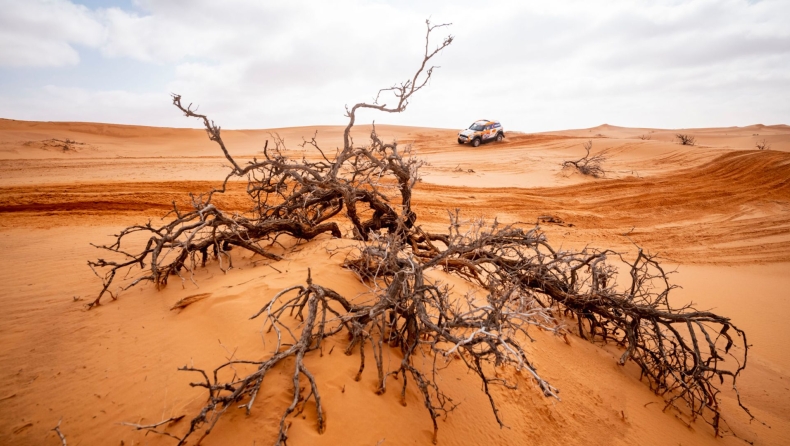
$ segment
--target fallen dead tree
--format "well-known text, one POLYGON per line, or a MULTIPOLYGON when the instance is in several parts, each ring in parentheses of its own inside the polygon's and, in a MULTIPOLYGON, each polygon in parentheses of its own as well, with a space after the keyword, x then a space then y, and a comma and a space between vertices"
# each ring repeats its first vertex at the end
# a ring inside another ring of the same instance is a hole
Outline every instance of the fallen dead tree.
POLYGON ((207 401, 181 433, 166 431, 179 417, 135 428, 166 435, 183 445, 197 437, 198 445, 228 410, 251 410, 270 371, 287 368, 292 379, 291 402, 282 412, 275 444, 287 444, 290 417, 313 404, 319 433, 327 427, 319 380, 305 364, 305 358, 321 348, 328 338, 347 336, 346 353, 359 355, 358 381, 366 366, 365 346, 370 345, 377 376, 377 393, 384 394, 397 378, 402 402, 409 386, 415 386, 432 420, 436 442, 439 420, 457 406, 441 388, 440 371, 452 360, 458 360, 478 377, 500 427, 506 423, 496 404, 494 385, 515 390, 519 380, 528 380, 546 396, 559 399, 557 388, 542 378, 523 347, 531 326, 563 335, 560 313, 575 318, 580 337, 619 344, 625 350, 619 362, 634 361, 653 390, 667 398, 667 409, 674 407, 692 419, 701 417, 713 426, 717 436, 726 426, 721 420, 719 389, 725 378, 734 383, 746 364, 748 347, 744 333, 724 317, 686 307, 674 308, 667 297, 673 288, 657 260, 641 251, 625 273, 631 283, 621 286, 616 283, 617 271, 608 259, 626 260, 613 251, 566 251, 553 249, 539 229, 461 221, 459 211, 451 215, 447 233, 432 233, 420 227, 410 201, 421 163, 410 155, 409 148, 383 142, 373 128, 368 146, 354 145, 350 134, 360 108, 392 113, 404 111, 412 95, 425 86, 432 75, 431 59, 453 41, 451 36, 430 51, 430 35, 438 26, 428 23, 424 58, 413 79, 380 92, 373 104, 359 103, 348 109, 343 148, 329 157, 314 139, 304 142, 322 155, 320 161, 292 160, 279 147, 263 149, 263 157, 242 166, 236 162, 222 140, 220 127, 175 95, 172 102, 184 115, 202 120, 210 139, 218 144, 232 168, 221 187, 203 196, 193 196, 190 211, 174 207, 169 223, 156 227, 150 223, 128 227, 118 234, 114 244, 99 246, 121 260, 99 259, 88 263, 103 281, 101 292, 87 307, 97 308, 106 294, 115 299, 120 291, 148 281, 161 288, 174 276, 186 280, 198 268, 216 260, 224 271, 231 267, 230 248, 237 247, 274 260, 280 259, 266 247, 283 234, 305 241, 324 233, 341 238, 345 232, 360 242, 358 251, 343 263, 371 288, 369 299, 353 302, 331 289, 314 282, 309 273, 306 282, 278 292, 251 318, 264 318, 270 335, 278 341, 264 360, 230 360, 209 371, 189 365, 180 369, 201 377, 191 385, 207 390, 207 401), (244 215, 227 214, 212 204, 213 194, 225 192, 228 180, 245 177, 252 209, 244 215), (458 296, 428 278, 431 270, 442 270, 466 279, 479 292, 458 296), (148 240, 142 249, 129 250, 121 245, 134 233, 147 234, 148 240), (493 372, 498 365, 520 372, 506 379, 493 372), (391 369, 382 358, 393 350, 401 362, 391 369), (393 94, 395 106, 379 105, 381 94, 393 94), (124 281, 130 270, 138 275, 124 281))
POLYGON ((586 152, 585 156, 577 160, 568 160, 563 162, 562 166, 575 169, 576 170, 584 175, 588 175, 598 179, 605 176, 606 172, 601 164, 607 159, 606 150, 595 155, 591 155, 592 141, 588 140, 583 146, 586 152))

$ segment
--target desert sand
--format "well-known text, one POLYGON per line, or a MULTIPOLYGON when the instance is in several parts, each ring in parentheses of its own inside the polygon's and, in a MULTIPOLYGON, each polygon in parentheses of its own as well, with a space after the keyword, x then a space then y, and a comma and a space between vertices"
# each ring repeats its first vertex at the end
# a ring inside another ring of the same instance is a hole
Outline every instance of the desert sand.
MULTIPOLYGON (((350 296, 363 291, 353 273, 343 269, 331 253, 355 242, 323 236, 285 252, 285 261, 273 262, 233 250, 235 268, 224 274, 215 263, 197 272, 196 283, 174 281, 162 291, 146 284, 121 294, 119 299, 88 311, 83 304, 97 295, 101 284, 85 263, 101 255, 90 243, 104 244, 124 226, 162 217, 174 202, 187 203, 189 193, 207 192, 224 178, 227 162, 202 130, 157 128, 89 123, 28 122, 2 119, 0 123, 0 238, 2 278, 0 325, 0 445, 60 444, 54 429, 59 420, 70 445, 174 445, 174 439, 140 432, 121 423, 150 423, 199 410, 206 395, 188 385, 195 377, 176 369, 189 363, 209 370, 229 358, 265 358, 260 322, 248 320, 274 292, 304 281, 308 266, 322 283, 350 296), (195 294, 204 298, 179 312, 169 310, 176 301, 195 294)), ((420 225, 446 227, 448 210, 461 208, 462 215, 532 225, 543 215, 559 221, 540 225, 554 245, 575 248, 594 246, 634 254, 636 244, 660 256, 676 271, 671 277, 681 288, 670 298, 731 317, 750 337, 749 365, 739 380, 740 397, 756 418, 750 422, 728 387, 721 395, 731 430, 757 445, 789 444, 790 432, 790 296, 790 127, 784 125, 680 130, 696 136, 697 146, 680 146, 673 138, 677 130, 623 128, 611 126, 537 134, 509 133, 505 141, 474 148, 456 144, 454 130, 377 125, 379 136, 412 144, 415 155, 426 161, 414 197, 420 225), (608 149, 607 178, 593 179, 561 168, 562 161, 580 157, 589 139, 595 153, 608 149), (770 151, 754 150, 763 139, 771 145, 770 151)), ((635 365, 617 366, 618 349, 569 336, 570 341, 536 330, 530 352, 540 373, 561 391, 562 402, 548 399, 530 385, 498 394, 507 429, 499 429, 476 379, 459 366, 443 370, 444 386, 461 405, 440 423, 439 444, 734 445, 744 443, 733 436, 717 439, 707 423, 684 424, 640 379, 635 365)), ((431 444, 431 422, 416 393, 408 393, 404 408, 393 391, 377 397, 373 370, 354 382, 358 360, 338 352, 306 359, 320 381, 328 425, 320 435, 309 410, 292 422, 289 445, 371 445, 431 444)), ((287 394, 270 387, 247 418, 241 410, 224 417, 202 444, 271 444, 287 394)), ((314 135, 325 151, 341 146, 342 127, 316 127, 222 131, 226 143, 236 159, 252 159, 274 132, 281 135, 291 156, 318 156, 298 144, 314 135)), ((235 183, 215 201, 226 209, 245 209, 244 184, 235 183)), ((364 141, 370 126, 355 127, 355 141, 364 141)), ((183 430, 186 419, 167 429, 183 430)), ((329 343, 342 345, 348 340, 340 336, 329 343)))

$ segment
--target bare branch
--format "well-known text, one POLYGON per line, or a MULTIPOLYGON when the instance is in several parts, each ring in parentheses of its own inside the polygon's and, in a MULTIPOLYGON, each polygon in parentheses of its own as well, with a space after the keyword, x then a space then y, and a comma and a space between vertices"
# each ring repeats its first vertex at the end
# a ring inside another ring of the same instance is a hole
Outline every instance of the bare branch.
POLYGON ((682 146, 683 145, 694 146, 696 143, 695 137, 691 135, 687 134, 681 134, 679 133, 675 135, 678 140, 682 146))
POLYGON ((134 423, 123 422, 119 424, 123 425, 133 427, 137 430, 144 430, 161 435, 170 437, 180 441, 180 438, 174 435, 167 432, 157 430, 156 428, 163 425, 168 424, 172 425, 184 418, 184 415, 179 415, 181 416, 172 417, 166 420, 160 421, 160 422, 148 425, 142 425, 134 423))
POLYGON ((590 153, 592 146, 592 141, 588 140, 583 146, 586 152, 585 156, 575 161, 570 160, 562 162, 563 167, 570 167, 575 169, 584 175, 588 175, 597 178, 604 177, 606 172, 601 165, 607 158, 607 151, 605 150, 595 155, 591 156, 590 153))
POLYGON ((52 429, 58 436, 61 442, 62 446, 67 446, 67 441, 65 436, 60 430, 60 426, 62 422, 62 418, 61 418, 55 428, 52 429))

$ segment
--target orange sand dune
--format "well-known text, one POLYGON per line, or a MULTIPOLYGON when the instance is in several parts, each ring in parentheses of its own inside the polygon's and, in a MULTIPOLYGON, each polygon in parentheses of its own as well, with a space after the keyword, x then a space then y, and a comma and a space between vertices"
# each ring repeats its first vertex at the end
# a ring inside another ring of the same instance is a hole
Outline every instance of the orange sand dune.
MULTIPOLYGON (((309 266, 316 281, 352 297, 365 291, 352 273, 340 268, 337 253, 349 250, 356 242, 323 237, 284 253, 285 260, 272 263, 234 250, 234 269, 225 275, 213 264, 197 272, 196 282, 174 283, 160 292, 147 285, 122 294, 119 300, 87 312, 82 304, 100 289, 85 261, 100 255, 89 243, 106 243, 122 226, 151 219, 156 224, 174 202, 187 207, 189 194, 209 191, 224 179, 226 161, 201 131, 87 123, 52 123, 0 120, 0 266, 4 271, 0 329, 0 444, 59 444, 53 428, 62 416, 61 428, 71 444, 173 444, 173 439, 137 432, 120 422, 151 423, 179 414, 194 415, 205 395, 187 384, 195 378, 175 369, 186 364, 210 369, 230 358, 260 358, 266 356, 258 321, 248 320, 277 290, 303 282, 309 266), (197 294, 204 298, 180 311, 169 311, 176 301, 197 294)), ((595 246, 634 252, 632 241, 667 258, 668 265, 679 267, 673 281, 683 286, 672 298, 728 315, 750 335, 749 366, 739 382, 740 396, 760 422, 751 421, 737 407, 734 392, 725 391, 722 399, 731 428, 740 436, 759 445, 785 444, 790 434, 790 332, 784 319, 790 308, 790 126, 765 126, 686 130, 633 129, 609 126, 544 134, 510 134, 504 143, 459 147, 451 130, 376 125, 379 136, 412 145, 413 154, 426 162, 414 198, 421 225, 446 226, 448 209, 462 208, 464 216, 534 224, 540 216, 554 215, 565 224, 543 224, 552 244, 568 247, 595 246), (561 168, 561 162, 583 155, 582 143, 590 139, 595 153, 607 150, 607 179, 590 179, 561 168), (672 140, 677 132, 696 134, 698 146, 680 146, 672 140), (765 139, 772 145, 769 151, 754 151, 755 141, 765 139)), ((497 392, 507 429, 499 429, 476 380, 454 362, 443 372, 445 388, 461 405, 440 424, 439 444, 647 444, 743 444, 736 438, 714 439, 711 428, 700 422, 687 427, 640 381, 637 367, 616 365, 617 349, 572 338, 569 346, 560 338, 534 330, 529 352, 542 376, 561 390, 561 403, 544 398, 527 377, 517 377, 517 392, 497 392)), ((289 429, 289 444, 431 444, 431 420, 412 390, 403 408, 395 391, 376 397, 374 370, 354 382, 359 359, 339 354, 347 339, 337 337, 335 353, 310 357, 307 364, 318 377, 328 421, 326 433, 319 435, 309 409, 289 429)), ((282 406, 287 405, 287 377, 276 377, 247 418, 241 410, 224 417, 203 444, 270 444, 282 406)), ((313 135, 330 154, 341 143, 342 127, 223 131, 228 146, 238 159, 252 159, 276 131, 294 156, 318 156, 297 144, 313 135)), ((228 210, 245 211, 245 184, 233 183, 216 204, 228 210)), ((371 128, 356 128, 355 141, 364 142, 371 128)), ((183 432, 187 419, 169 429, 183 432)))

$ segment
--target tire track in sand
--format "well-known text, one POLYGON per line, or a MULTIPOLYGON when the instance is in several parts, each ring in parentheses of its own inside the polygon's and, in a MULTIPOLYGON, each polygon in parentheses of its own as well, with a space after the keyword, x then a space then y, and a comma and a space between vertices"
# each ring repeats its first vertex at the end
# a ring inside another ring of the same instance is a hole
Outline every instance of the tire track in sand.
MULTIPOLYGON (((419 183, 415 190, 414 203, 423 225, 439 227, 447 224, 447 209, 461 208, 465 217, 495 217, 504 222, 535 222, 539 215, 556 215, 574 227, 544 226, 550 236, 559 237, 571 244, 591 243, 598 246, 627 245, 632 240, 675 261, 690 263, 739 263, 745 261, 773 262, 790 260, 790 154, 782 152, 733 151, 698 166, 651 177, 606 180, 561 187, 541 188, 502 188, 456 187, 419 183)), ((89 216, 146 215, 163 215, 174 202, 181 206, 189 206, 189 193, 206 192, 218 184, 205 181, 181 181, 177 182, 146 182, 92 183, 73 185, 24 186, 0 188, 0 220, 46 219, 49 226, 68 225, 74 213, 89 216)), ((230 211, 244 211, 248 205, 244 183, 231 183, 227 194, 215 196, 217 205, 230 211)))

